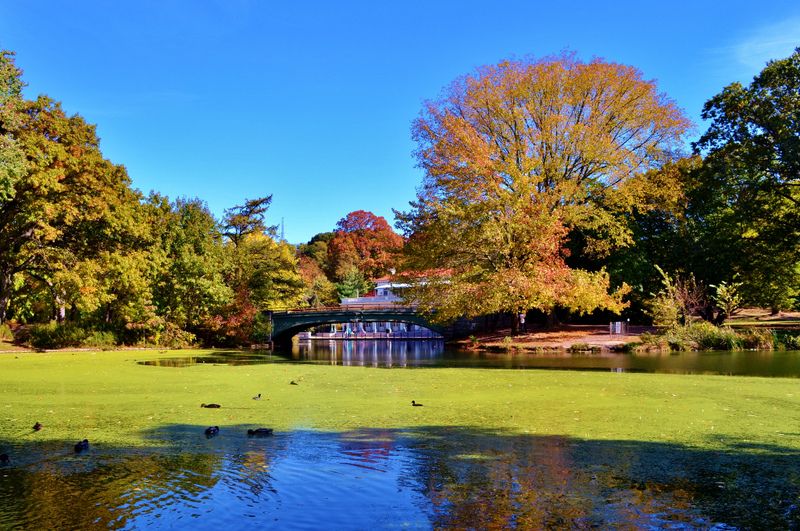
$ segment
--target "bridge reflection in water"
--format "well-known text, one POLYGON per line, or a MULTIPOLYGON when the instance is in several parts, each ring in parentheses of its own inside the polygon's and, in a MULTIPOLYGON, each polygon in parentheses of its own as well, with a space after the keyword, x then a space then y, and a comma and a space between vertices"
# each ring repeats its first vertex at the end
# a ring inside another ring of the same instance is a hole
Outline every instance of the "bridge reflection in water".
POLYGON ((312 341, 299 341, 293 345, 291 354, 293 359, 300 361, 326 361, 333 365, 384 367, 409 367, 429 365, 435 365, 442 357, 444 353, 444 341, 435 339, 429 340, 413 340, 409 341, 401 340, 334 340, 326 341, 317 339, 312 341))

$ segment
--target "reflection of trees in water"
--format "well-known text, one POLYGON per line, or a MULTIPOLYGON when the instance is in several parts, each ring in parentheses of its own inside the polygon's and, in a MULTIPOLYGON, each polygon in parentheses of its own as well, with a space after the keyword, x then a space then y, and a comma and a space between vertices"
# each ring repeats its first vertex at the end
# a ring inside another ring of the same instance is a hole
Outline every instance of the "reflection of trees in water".
POLYGON ((368 430, 363 432, 344 432, 338 438, 339 446, 338 450, 347 464, 377 471, 383 471, 387 462, 396 455, 395 449, 396 433, 392 430, 368 430))
POLYGON ((422 452, 420 470, 426 494, 431 501, 434 517, 434 527, 443 528, 470 526, 498 529, 511 527, 528 528, 569 527, 588 519, 592 506, 592 500, 574 492, 573 464, 564 440, 556 437, 525 441, 521 440, 504 441, 501 437, 483 437, 464 439, 461 430, 454 430, 452 434, 444 434, 422 452))
POLYGON ((503 436, 466 429, 435 428, 424 432, 423 441, 413 445, 417 464, 416 473, 421 489, 430 502, 433 528, 502 528, 515 527, 529 529, 557 528, 624 527, 628 528, 681 526, 706 528, 721 523, 746 528, 799 528, 800 512, 797 501, 800 494, 800 452, 778 448, 762 448, 766 453, 743 453, 739 451, 703 451, 673 445, 632 441, 584 441, 562 437, 503 436))
POLYGON ((0 528, 70 529, 144 527, 150 524, 190 526, 193 519, 213 511, 242 516, 270 514, 276 520, 305 511, 307 502, 324 493, 315 510, 324 511, 334 507, 361 510, 358 522, 383 522, 401 506, 407 514, 418 508, 421 519, 436 528, 570 528, 709 527, 720 523, 745 528, 800 528, 800 452, 786 448, 748 445, 738 441, 719 441, 724 450, 699 450, 670 444, 629 441, 605 441, 491 432, 473 428, 433 427, 404 430, 381 429, 334 433, 298 431, 263 440, 245 438, 243 428, 226 427, 224 435, 207 442, 198 426, 168 426, 151 435, 159 441, 173 440, 173 447, 128 448, 92 448, 88 454, 72 455, 67 444, 17 443, 12 453, 12 465, 0 469, 0 528))
POLYGON ((212 454, 189 454, 171 453, 164 455, 132 450, 123 454, 105 455, 97 460, 97 449, 81 456, 72 456, 53 446, 44 451, 53 456, 32 467, 3 469, 0 484, 0 528, 73 529, 123 528, 142 511, 154 513, 182 500, 196 498, 202 491, 212 488, 217 480, 212 473, 220 466, 220 457, 212 454))
POLYGON ((232 352, 219 352, 212 354, 200 356, 174 357, 159 359, 139 361, 139 365, 179 368, 187 367, 199 364, 221 364, 234 366, 243 365, 248 365, 274 362, 277 359, 272 354, 245 353, 238 351, 232 352))

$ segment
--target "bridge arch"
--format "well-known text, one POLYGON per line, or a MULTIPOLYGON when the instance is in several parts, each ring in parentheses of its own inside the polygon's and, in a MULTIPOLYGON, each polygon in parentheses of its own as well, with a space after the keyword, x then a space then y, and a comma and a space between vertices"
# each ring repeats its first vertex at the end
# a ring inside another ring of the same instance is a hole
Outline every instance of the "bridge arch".
POLYGON ((431 330, 441 335, 447 339, 450 335, 447 329, 432 323, 421 314, 410 308, 367 309, 328 308, 330 309, 277 311, 271 312, 272 330, 272 341, 277 344, 285 344, 290 342, 292 337, 298 333, 314 327, 330 324, 351 322, 357 320, 363 322, 401 322, 409 324, 415 324, 431 330))

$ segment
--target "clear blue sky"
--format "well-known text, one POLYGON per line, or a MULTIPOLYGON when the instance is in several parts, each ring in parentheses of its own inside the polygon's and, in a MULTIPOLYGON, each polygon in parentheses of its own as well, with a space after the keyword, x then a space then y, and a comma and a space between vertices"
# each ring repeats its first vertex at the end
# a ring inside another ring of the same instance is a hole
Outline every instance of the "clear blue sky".
POLYGON ((435 98, 447 83, 476 67, 512 57, 549 55, 569 48, 585 59, 597 56, 638 67, 681 106, 702 131, 699 115, 703 103, 731 81, 749 82, 769 58, 787 57, 800 42, 800 3, 793 1, 596 2, 448 1, 271 2, 252 0, 50 1, 0 0, 0 48, 14 50, 28 85, 27 96, 45 93, 63 102, 65 109, 97 124, 105 156, 127 167, 136 188, 176 196, 201 197, 216 215, 245 199, 273 193, 269 222, 285 221, 287 240, 297 243, 334 228, 336 221, 354 209, 371 210, 393 222, 392 208, 406 209, 422 179, 413 159, 410 126, 425 99, 435 98))

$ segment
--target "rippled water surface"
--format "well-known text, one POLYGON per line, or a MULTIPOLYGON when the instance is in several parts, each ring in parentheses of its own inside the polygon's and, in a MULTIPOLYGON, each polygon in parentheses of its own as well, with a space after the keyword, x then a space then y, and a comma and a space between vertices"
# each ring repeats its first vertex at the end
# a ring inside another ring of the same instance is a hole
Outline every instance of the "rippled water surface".
POLYGON ((76 456, 69 445, 54 443, 14 447, 11 464, 0 468, 0 529, 182 528, 207 529, 273 528, 278 529, 515 528, 749 528, 774 529, 800 526, 800 455, 765 447, 759 453, 711 452, 664 444, 611 441, 584 441, 560 437, 524 436, 451 428, 323 433, 296 431, 261 439, 248 438, 243 428, 226 428, 216 438, 206 439, 197 427, 173 426, 153 434, 154 439, 172 441, 171 445, 140 449, 97 446, 76 456))

